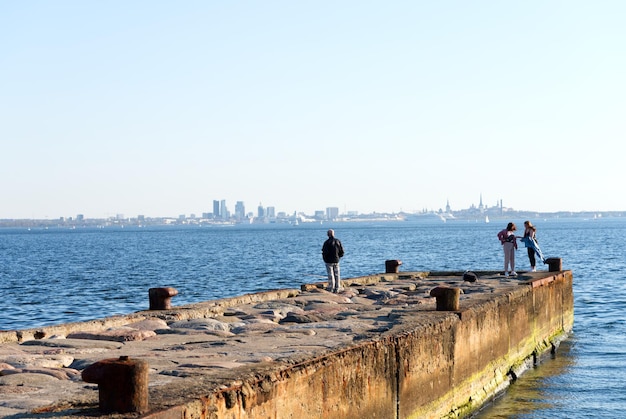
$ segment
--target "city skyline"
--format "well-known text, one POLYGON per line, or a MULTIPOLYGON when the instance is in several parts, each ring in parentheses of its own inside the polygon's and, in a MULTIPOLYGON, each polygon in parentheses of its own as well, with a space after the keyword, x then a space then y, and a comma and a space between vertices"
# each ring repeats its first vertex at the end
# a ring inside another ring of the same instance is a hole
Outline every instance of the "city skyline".
POLYGON ((177 214, 153 214, 149 213, 133 214, 126 214, 119 212, 99 217, 77 212, 71 215, 62 215, 55 217, 33 218, 0 218, 0 221, 19 221, 24 220, 63 221, 104 220, 132 220, 140 222, 151 219, 187 220, 202 219, 207 220, 240 222, 245 221, 274 220, 278 219, 287 220, 302 219, 306 221, 344 219, 364 217, 410 215, 440 214, 455 215, 453 214, 474 215, 486 214, 495 215, 499 212, 504 216, 508 213, 537 214, 547 215, 552 214, 609 214, 613 213, 619 215, 626 210, 605 211, 599 210, 581 211, 563 210, 546 212, 528 208, 519 209, 506 206, 503 200, 498 200, 494 205, 484 204, 481 194, 477 202, 463 208, 451 206, 450 199, 446 200, 445 204, 436 208, 425 208, 415 211, 365 212, 353 209, 349 210, 343 210, 335 206, 328 206, 309 212, 295 210, 291 211, 285 211, 272 205, 264 206, 261 202, 251 210, 245 205, 245 201, 239 200, 235 202, 235 211, 231 211, 227 200, 212 200, 212 206, 213 212, 203 211, 193 211, 177 214))
POLYGON ((62 0, 55 2, 1 2, 0 13, 0 145, 4 159, 0 165, 0 219, 45 219, 78 214, 101 219, 120 213, 167 215, 212 212, 209 195, 232 202, 265 203, 283 211, 311 213, 329 206, 366 213, 412 212, 442 207, 449 197, 454 208, 468 208, 481 192, 490 206, 499 198, 510 208, 531 208, 538 211, 620 211, 626 208, 626 195, 614 192, 612 184, 626 177, 626 168, 617 149, 626 131, 626 57, 624 53, 626 2, 610 0, 592 4, 584 1, 503 3, 450 1, 444 3, 401 0, 388 3, 339 2, 251 2, 244 4, 191 1, 180 4, 164 1, 92 2, 62 0))

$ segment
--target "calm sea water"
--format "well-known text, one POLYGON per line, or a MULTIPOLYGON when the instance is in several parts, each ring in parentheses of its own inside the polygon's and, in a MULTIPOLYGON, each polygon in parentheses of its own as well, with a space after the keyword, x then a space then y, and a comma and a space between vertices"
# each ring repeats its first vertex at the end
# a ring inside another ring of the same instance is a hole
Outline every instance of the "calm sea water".
MULTIPOLYGON (((321 259, 321 247, 327 228, 334 228, 347 251, 341 265, 342 277, 355 277, 384 271, 384 260, 401 259, 403 271, 440 270, 502 270, 503 256, 496 234, 509 220, 488 223, 460 221, 446 222, 348 223, 292 226, 280 225, 217 227, 187 227, 25 230, 21 229, 0 229, 0 283, 4 304, 0 320, 0 329, 21 329, 72 321, 85 320, 148 309, 148 288, 166 286, 175 287, 180 292, 173 300, 174 306, 277 288, 299 288, 302 283, 324 281, 325 269, 321 259)), ((547 257, 562 257, 564 268, 574 272, 575 322, 573 333, 561 346, 556 356, 523 375, 504 395, 479 414, 479 418, 543 418, 624 417, 626 409, 626 332, 624 316, 626 308, 626 258, 622 243, 626 233, 626 220, 618 219, 531 220, 537 225, 539 242, 547 257)), ((517 271, 529 269, 526 251, 521 245, 517 255, 517 271)), ((524 220, 511 220, 521 226, 524 220)))

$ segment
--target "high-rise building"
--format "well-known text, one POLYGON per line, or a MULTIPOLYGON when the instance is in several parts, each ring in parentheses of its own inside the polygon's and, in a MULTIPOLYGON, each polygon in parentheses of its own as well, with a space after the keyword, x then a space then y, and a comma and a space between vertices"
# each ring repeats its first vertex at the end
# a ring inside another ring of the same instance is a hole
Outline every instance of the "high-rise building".
POLYGON ((237 201, 235 207, 235 218, 240 221, 244 219, 245 217, 245 206, 243 201, 237 201))
POLYGON ((326 218, 329 220, 333 220, 338 218, 339 214, 339 208, 337 207, 327 207, 326 210, 326 218))
POLYGON ((221 200, 220 205, 220 219, 221 219, 225 220, 229 218, 230 215, 226 206, 226 202, 225 200, 221 200))
POLYGON ((213 218, 218 219, 220 218, 220 204, 218 200, 213 200, 213 218))

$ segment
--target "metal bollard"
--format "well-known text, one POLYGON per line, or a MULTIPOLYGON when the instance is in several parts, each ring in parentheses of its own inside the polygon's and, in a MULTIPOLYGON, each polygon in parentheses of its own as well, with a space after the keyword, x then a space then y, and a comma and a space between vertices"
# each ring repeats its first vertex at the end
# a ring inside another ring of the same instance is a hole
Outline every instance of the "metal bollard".
POLYGON ((430 295, 436 298, 436 311, 459 311, 459 303, 461 288, 456 288, 444 287, 438 286, 440 287, 436 287, 430 291, 430 295))
POLYGON ((171 298, 177 295, 178 291, 174 288, 170 287, 163 287, 159 288, 149 288, 149 310, 166 310, 171 309, 171 298))
POLYGON ((549 268, 549 272, 557 272, 562 270, 562 259, 560 258, 550 258, 546 259, 546 264, 548 264, 549 268))
POLYGON ((148 363, 140 360, 133 360, 126 356, 122 356, 118 358, 101 360, 85 368, 81 374, 83 381, 98 384, 99 394, 99 408, 103 413, 120 412, 118 413, 137 412, 142 413, 148 411, 148 363))
POLYGON ((402 265, 402 261, 398 260, 386 260, 385 263, 385 273, 398 273, 399 271, 399 266, 402 265))

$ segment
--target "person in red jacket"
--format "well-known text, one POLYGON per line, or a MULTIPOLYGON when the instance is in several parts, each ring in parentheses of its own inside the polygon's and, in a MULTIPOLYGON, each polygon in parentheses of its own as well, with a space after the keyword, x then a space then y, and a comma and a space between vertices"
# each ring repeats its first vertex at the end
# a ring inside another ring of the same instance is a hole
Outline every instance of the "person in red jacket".
POLYGON ((505 277, 512 276, 517 276, 517 273, 515 271, 515 252, 518 248, 515 234, 516 228, 514 223, 510 222, 505 229, 501 230, 497 235, 503 247, 504 253, 504 273, 505 277), (509 271, 509 267, 510 269, 510 274, 509 271))

